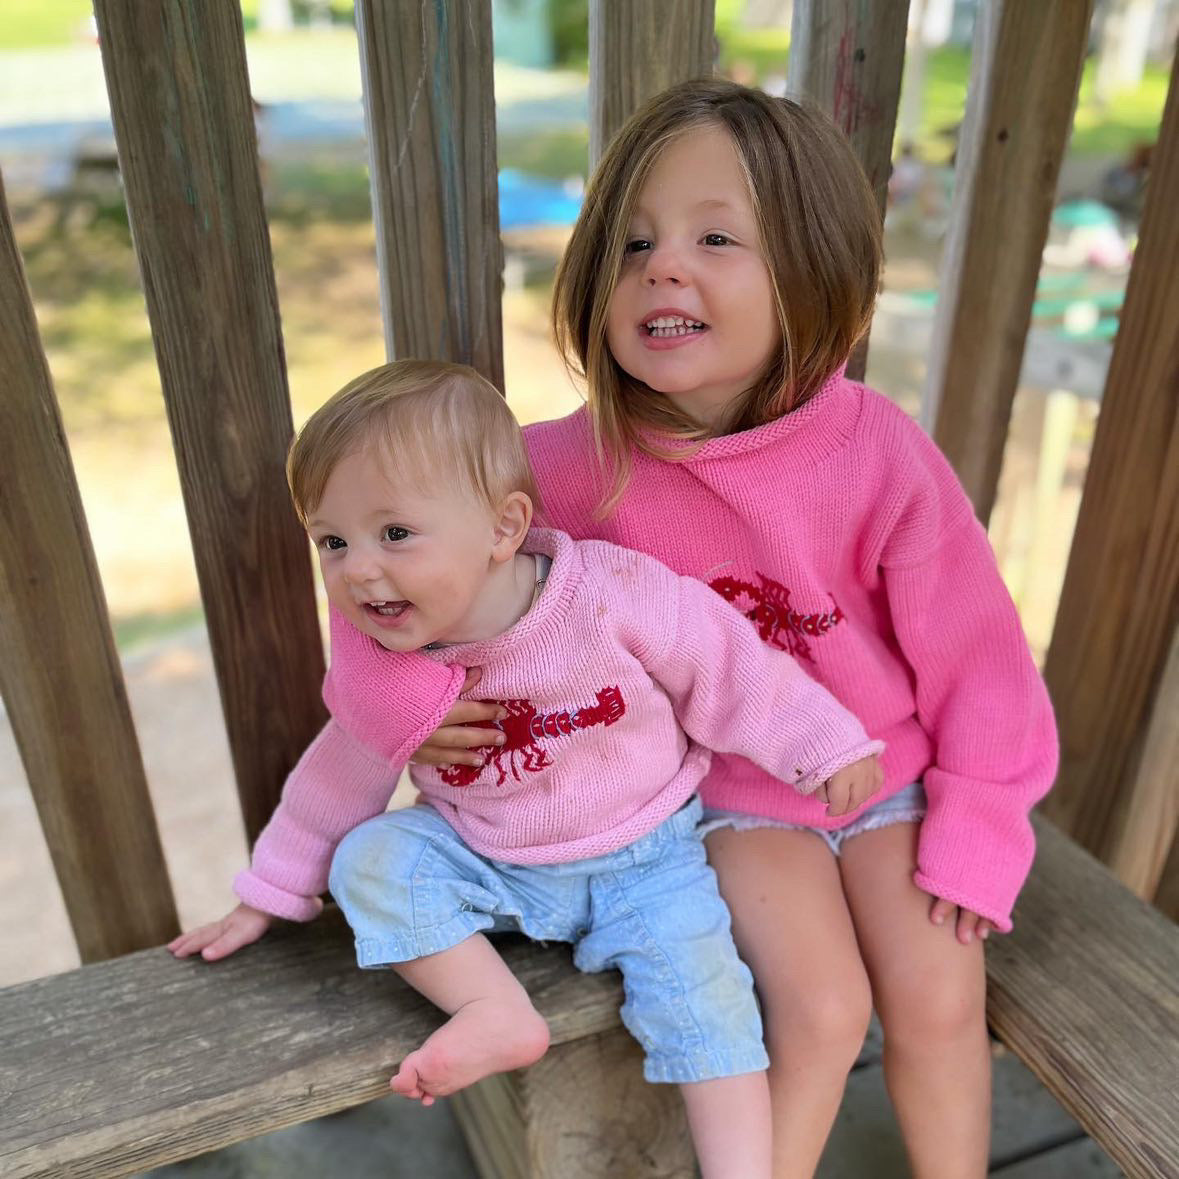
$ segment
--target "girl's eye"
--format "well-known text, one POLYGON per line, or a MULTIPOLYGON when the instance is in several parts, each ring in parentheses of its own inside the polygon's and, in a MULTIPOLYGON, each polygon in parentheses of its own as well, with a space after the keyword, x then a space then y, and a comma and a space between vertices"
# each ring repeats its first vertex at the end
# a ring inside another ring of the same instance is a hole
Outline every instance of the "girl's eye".
POLYGON ((382 539, 391 542, 396 542, 404 540, 410 535, 407 529, 399 526, 388 526, 383 530, 382 539))
POLYGON ((720 233, 710 233, 705 235, 703 240, 705 245, 712 246, 722 246, 730 244, 731 240, 727 235, 720 233))
POLYGON ((628 255, 651 249, 651 243, 646 239, 633 239, 627 242, 623 252, 628 255))
POLYGON ((340 537, 333 535, 329 535, 322 538, 319 542, 319 546, 329 551, 339 551, 347 547, 346 542, 340 537))

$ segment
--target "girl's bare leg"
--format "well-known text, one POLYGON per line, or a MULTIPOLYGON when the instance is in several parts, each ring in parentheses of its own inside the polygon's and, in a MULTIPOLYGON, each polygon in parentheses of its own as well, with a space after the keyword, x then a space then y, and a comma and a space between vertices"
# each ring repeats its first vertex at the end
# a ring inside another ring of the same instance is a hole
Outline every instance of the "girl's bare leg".
POLYGON ((512 973, 484 935, 477 934, 447 950, 415 960, 394 964, 392 968, 409 984, 452 1017, 404 1060, 389 1085, 396 1092, 430 1106, 436 1097, 453 1093, 489 1075, 531 1065, 543 1055, 549 1044, 548 1026, 512 973))
POLYGON ((771 1179, 771 1112, 766 1072, 757 1072, 680 1085, 702 1179, 771 1179))
POLYGON ((770 1061, 769 1079, 773 1125, 773 1179, 812 1177, 839 1107, 849 1071, 860 1052, 871 1013, 871 995, 835 858, 820 837, 808 832, 764 828, 741 832, 724 827, 707 836, 708 855, 717 873, 721 892, 731 910, 735 943, 757 982, 770 1061))
POLYGON ((958 943, 952 921, 937 927, 928 920, 932 899, 912 882, 919 824, 900 823, 858 835, 843 843, 841 863, 845 889, 884 1032, 884 1073, 916 1179, 980 1179, 987 1174, 990 1122, 990 1054, 985 1019, 985 973, 981 942, 958 943))

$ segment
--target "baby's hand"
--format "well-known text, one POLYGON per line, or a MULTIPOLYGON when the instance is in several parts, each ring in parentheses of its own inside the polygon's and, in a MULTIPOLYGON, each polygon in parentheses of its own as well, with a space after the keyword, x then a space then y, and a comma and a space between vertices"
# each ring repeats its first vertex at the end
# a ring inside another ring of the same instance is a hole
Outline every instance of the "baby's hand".
POLYGON ((244 946, 257 941, 266 932, 273 920, 271 915, 242 903, 220 920, 197 928, 181 935, 168 944, 167 948, 178 959, 200 952, 205 960, 212 961, 228 956, 244 946))
POLYGON ((874 755, 862 759, 836 772, 817 792, 817 797, 828 804, 828 815, 839 816, 855 810, 883 786, 883 771, 878 757, 874 755))
MULTIPOLYGON (((486 755, 479 748, 504 743, 504 734, 498 728, 482 727, 506 716, 506 710, 493 702, 471 701, 458 699, 438 727, 409 758, 412 763, 421 765, 444 766, 455 765, 482 766, 486 755)), ((481 669, 473 668, 468 670, 461 692, 465 693, 477 684, 481 675, 481 669)))

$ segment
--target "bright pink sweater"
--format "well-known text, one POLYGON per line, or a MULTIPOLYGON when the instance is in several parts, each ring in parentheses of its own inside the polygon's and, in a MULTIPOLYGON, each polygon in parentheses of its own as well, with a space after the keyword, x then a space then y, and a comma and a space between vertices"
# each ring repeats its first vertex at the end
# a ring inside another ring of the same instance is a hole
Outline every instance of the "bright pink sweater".
MULTIPOLYGON (((921 888, 988 917, 1004 932, 1035 852, 1029 810, 1050 788, 1057 768, 1058 746, 1052 709, 982 527, 947 460, 903 411, 878 393, 836 374, 803 408, 760 428, 708 441, 688 461, 661 461, 636 452, 634 475, 618 508, 605 522, 593 519, 602 489, 586 411, 525 430, 549 523, 578 537, 598 537, 654 555, 678 572, 702 579, 756 622, 765 643, 791 651, 805 668, 861 719, 870 735, 884 740, 886 784, 877 801, 922 778, 929 806, 921 828, 915 881, 921 888)), ((779 789, 765 773, 739 756, 718 753, 700 791, 706 804, 833 830, 855 816, 829 818, 817 800, 779 789)))
POLYGON ((534 529, 525 550, 553 558, 543 594, 518 624, 496 638, 410 655, 391 654, 337 619, 333 648, 352 652, 344 669, 334 658, 326 695, 335 718, 291 775, 275 815, 257 843, 251 868, 235 880, 238 895, 257 908, 298 919, 315 915, 335 843, 351 828, 385 808, 407 753, 406 728, 420 727, 423 717, 406 711, 407 683, 427 665, 422 699, 438 707, 452 698, 467 666, 483 668, 477 696, 504 702, 504 746, 488 753, 482 769, 412 767, 413 782, 471 848, 493 859, 522 865, 590 858, 614 851, 654 829, 697 790, 715 751, 741 751, 782 789, 781 780, 808 794, 840 768, 881 749, 852 715, 784 653, 762 643, 753 627, 696 579, 679 576, 648 556, 599 542, 575 542, 563 533, 534 529), (398 710, 392 724, 380 718, 388 703, 398 710), (441 672, 439 696, 427 660, 441 672))

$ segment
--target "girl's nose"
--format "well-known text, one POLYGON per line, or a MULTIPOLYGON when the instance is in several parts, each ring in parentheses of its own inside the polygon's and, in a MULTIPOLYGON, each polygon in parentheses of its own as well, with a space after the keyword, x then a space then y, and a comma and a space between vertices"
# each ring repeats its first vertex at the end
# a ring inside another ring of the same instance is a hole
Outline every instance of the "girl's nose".
POLYGON ((653 287, 663 281, 676 286, 681 285, 687 280, 682 258, 675 248, 661 244, 650 251, 646 264, 644 277, 648 285, 653 287))
POLYGON ((362 550, 351 546, 344 565, 344 577, 347 582, 358 585, 377 579, 380 575, 380 569, 376 561, 362 550))

